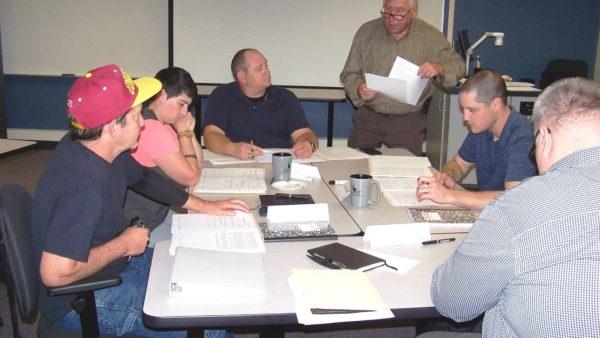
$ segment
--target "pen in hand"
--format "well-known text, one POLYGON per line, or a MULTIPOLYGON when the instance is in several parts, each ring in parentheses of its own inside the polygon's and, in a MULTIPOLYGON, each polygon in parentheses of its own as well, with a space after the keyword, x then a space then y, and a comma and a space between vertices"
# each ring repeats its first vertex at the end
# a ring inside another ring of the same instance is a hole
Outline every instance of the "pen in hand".
POLYGON ((422 244, 425 245, 437 244, 446 243, 450 242, 455 241, 455 238, 451 237, 453 238, 448 238, 433 240, 423 241, 422 244))

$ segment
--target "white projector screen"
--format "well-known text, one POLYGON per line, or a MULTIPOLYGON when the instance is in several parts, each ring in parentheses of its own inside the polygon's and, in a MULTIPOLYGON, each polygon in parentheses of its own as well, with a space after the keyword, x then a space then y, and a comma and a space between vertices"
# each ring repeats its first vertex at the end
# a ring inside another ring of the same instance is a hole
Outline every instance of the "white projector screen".
POLYGON ((164 0, 15 0, 0 0, 0 17, 4 73, 9 74, 44 75, 55 75, 67 74, 83 75, 87 70, 110 63, 120 64, 131 76, 153 75, 160 69, 168 66, 168 3, 164 0))
MULTIPOLYGON (((380 16, 381 0, 178 0, 174 2, 173 26, 174 65, 184 68, 190 72, 197 83, 226 83, 233 80, 230 70, 231 59, 237 50, 244 48, 255 48, 263 52, 269 63, 273 84, 290 86, 340 87, 339 74, 344 65, 355 33, 362 24, 380 16)), ((444 0, 421 0, 419 4, 419 17, 443 31, 444 0)))

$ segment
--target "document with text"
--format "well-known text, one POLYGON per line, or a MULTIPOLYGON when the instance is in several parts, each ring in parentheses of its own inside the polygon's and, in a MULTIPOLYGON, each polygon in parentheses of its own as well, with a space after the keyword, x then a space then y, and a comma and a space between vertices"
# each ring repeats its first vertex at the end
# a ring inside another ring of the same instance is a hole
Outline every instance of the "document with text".
POLYGON ((197 193, 264 193, 267 189, 266 185, 265 172, 264 168, 203 168, 201 174, 200 179, 192 192, 197 193))
POLYGON ((174 255, 177 247, 186 247, 199 249, 225 251, 253 253, 265 252, 264 241, 261 236, 260 230, 257 223, 252 214, 239 212, 233 216, 198 214, 179 214, 173 215, 173 221, 171 230, 172 236, 170 249, 169 253, 174 255))
POLYGON ((369 159, 369 166, 371 175, 375 177, 412 177, 417 178, 420 176, 431 176, 432 172, 429 168, 431 165, 427 157, 403 156, 385 156, 371 156, 369 159))

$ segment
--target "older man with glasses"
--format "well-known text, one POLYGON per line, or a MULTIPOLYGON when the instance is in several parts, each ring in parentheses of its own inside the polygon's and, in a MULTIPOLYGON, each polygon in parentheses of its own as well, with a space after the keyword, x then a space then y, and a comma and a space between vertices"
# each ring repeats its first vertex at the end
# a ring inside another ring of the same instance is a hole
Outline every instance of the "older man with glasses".
MULTIPOLYGON (((524 181, 517 187, 506 192, 485 208, 462 243, 444 264, 435 269, 432 277, 431 298, 436 308, 441 314, 459 322, 467 321, 485 313, 481 337, 600 337, 600 197, 600 85, 581 78, 571 78, 555 82, 544 90, 535 103, 532 120, 537 131, 534 151, 540 175, 524 181)), ((430 332, 419 337, 475 337, 475 335, 443 332, 430 332)))
POLYGON ((404 147, 419 156, 427 121, 423 104, 431 96, 433 87, 429 86, 416 105, 400 102, 380 94, 366 86, 364 76, 366 72, 387 77, 397 56, 401 57, 420 66, 417 75, 437 81, 446 86, 453 86, 464 74, 464 63, 441 32, 432 26, 417 18, 418 10, 418 0, 384 0, 381 17, 363 24, 355 35, 345 66, 339 77, 347 94, 358 108, 353 117, 354 124, 348 140, 348 146, 356 148, 368 148, 379 147, 383 144, 389 147, 404 147))

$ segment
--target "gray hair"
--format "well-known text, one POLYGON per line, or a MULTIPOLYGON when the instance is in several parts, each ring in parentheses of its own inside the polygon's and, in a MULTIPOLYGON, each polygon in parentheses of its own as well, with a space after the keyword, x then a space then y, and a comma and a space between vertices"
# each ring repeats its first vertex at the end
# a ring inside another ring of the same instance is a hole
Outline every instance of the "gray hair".
MULTIPOLYGON (((414 8, 418 8, 418 0, 409 0, 409 7, 414 8)), ((383 0, 382 2, 384 7, 385 5, 385 1, 387 0, 383 0)))
POLYGON ((584 78, 569 78, 554 82, 543 91, 535 102, 533 111, 532 120, 536 126, 542 121, 554 126, 564 125, 579 120, 589 118, 600 124, 600 85, 584 78))
POLYGON ((472 92, 476 92, 476 101, 489 106, 495 98, 500 98, 503 104, 507 105, 507 90, 506 83, 498 73, 490 69, 483 69, 468 77, 468 78, 459 89, 459 94, 463 93, 472 92))

